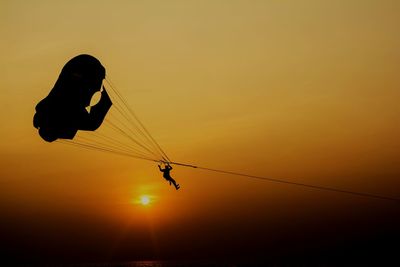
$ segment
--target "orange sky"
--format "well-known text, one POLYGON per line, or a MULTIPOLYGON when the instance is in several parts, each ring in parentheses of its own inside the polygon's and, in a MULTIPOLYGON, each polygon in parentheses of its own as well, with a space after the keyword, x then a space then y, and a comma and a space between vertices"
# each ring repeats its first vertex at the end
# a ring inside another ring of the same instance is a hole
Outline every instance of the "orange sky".
POLYGON ((381 225, 398 210, 394 203, 301 188, 175 166, 173 175, 183 188, 177 192, 166 184, 154 163, 42 141, 31 124, 35 105, 48 94, 65 63, 78 54, 86 53, 96 56, 106 68, 107 73, 154 136, 173 160, 203 166, 400 198, 400 104, 400 82, 398 75, 400 56, 400 3, 393 1, 241 1, 0 1, 0 77, 2 82, 0 93, 0 176, 0 205, 10 246, 10 258, 19 250, 28 260, 41 258, 30 249, 54 243, 54 253, 45 256, 80 260, 158 258, 202 258, 207 246, 218 256, 215 239, 230 241, 236 247, 252 241, 256 253, 265 249, 258 238, 272 236, 277 240, 287 240, 278 233, 295 233, 296 224, 313 233, 325 233, 332 221, 346 228, 364 221, 366 232, 370 231, 368 218, 383 217, 381 225), (86 251, 80 246, 68 254, 68 248, 73 242, 69 234, 83 233, 84 243, 94 245, 93 251, 86 251), (154 196, 154 202, 147 208, 133 203, 142 193, 154 196), (107 242, 96 249, 98 232, 107 242), (166 248, 172 245, 184 250, 183 255, 166 248), (31 236, 32 243, 19 240, 26 235, 31 236))

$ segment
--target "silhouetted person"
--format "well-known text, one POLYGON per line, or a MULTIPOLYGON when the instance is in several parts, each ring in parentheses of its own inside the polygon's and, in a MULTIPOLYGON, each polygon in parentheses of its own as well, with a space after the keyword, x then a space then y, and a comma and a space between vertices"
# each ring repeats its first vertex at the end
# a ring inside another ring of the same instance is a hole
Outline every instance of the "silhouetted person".
POLYGON ((177 191, 180 187, 180 185, 176 183, 176 181, 170 176, 170 172, 172 169, 172 167, 167 163, 164 168, 163 170, 159 164, 158 166, 160 171, 163 172, 163 176, 169 183, 171 186, 171 182, 175 187, 177 191))

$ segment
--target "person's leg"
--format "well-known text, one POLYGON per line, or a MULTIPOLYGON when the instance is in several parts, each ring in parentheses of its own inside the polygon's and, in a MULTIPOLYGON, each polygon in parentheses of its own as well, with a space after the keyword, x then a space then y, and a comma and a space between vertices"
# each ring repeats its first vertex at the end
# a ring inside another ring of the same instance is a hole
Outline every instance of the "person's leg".
POLYGON ((171 180, 171 181, 174 185, 176 189, 179 189, 180 187, 172 177, 171 180))

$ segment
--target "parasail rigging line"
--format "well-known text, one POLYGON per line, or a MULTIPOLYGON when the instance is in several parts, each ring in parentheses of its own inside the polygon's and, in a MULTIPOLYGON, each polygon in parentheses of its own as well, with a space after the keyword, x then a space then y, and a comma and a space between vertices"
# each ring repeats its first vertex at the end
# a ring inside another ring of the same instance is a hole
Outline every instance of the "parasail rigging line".
MULTIPOLYGON (((111 150, 124 152, 125 153, 129 153, 133 155, 138 155, 144 157, 151 157, 151 154, 150 156, 145 154, 141 151, 131 148, 122 147, 114 145, 110 143, 104 142, 97 140, 93 140, 89 138, 81 137, 77 137, 77 140, 73 142, 78 143, 76 142, 86 144, 93 146, 97 146, 101 148, 111 149, 111 150)), ((70 142, 72 141, 68 141, 66 142, 70 142)), ((99 139, 101 139, 100 136, 99 139)))
POLYGON ((124 105, 131 115, 138 123, 152 142, 154 143, 163 156, 163 158, 169 161, 171 161, 167 155, 163 150, 159 144, 150 133, 144 125, 130 107, 127 103, 127 102, 124 98, 115 87, 108 76, 107 76, 105 80, 110 86, 110 87, 116 94, 123 103, 124 105))
POLYGON ((124 108, 118 103, 120 102, 115 100, 113 101, 116 103, 115 106, 116 109, 123 117, 128 123, 131 127, 127 127, 124 123, 124 127, 125 127, 133 134, 144 144, 148 144, 153 148, 149 148, 152 149, 157 152, 162 159, 162 155, 161 153, 157 148, 156 146, 151 140, 142 130, 137 124, 136 126, 135 120, 134 120, 128 115, 127 114, 124 108), (141 135, 139 135, 134 131, 136 130, 141 135))
MULTIPOLYGON (((136 150, 142 150, 143 154, 149 154, 157 159, 162 159, 162 155, 156 150, 153 145, 141 137, 138 133, 140 129, 137 129, 137 125, 135 130, 135 122, 131 120, 122 107, 115 97, 115 93, 111 95, 109 91, 109 95, 113 102, 115 104, 111 107, 114 112, 109 113, 107 118, 103 121, 102 128, 95 132, 105 132, 103 135, 111 135, 114 140, 109 142, 114 142, 114 146, 117 138, 120 146, 136 147, 136 150), (112 130, 114 132, 106 134, 106 132, 112 130)), ((92 145, 98 145, 94 141, 92 145)), ((85 133, 80 133, 81 136, 85 133)))
POLYGON ((129 144, 125 144, 118 140, 116 140, 116 139, 97 132, 93 132, 94 135, 97 136, 102 139, 107 141, 108 139, 109 143, 118 145, 120 149, 121 148, 124 148, 122 149, 128 148, 133 151, 139 153, 145 153, 137 149, 129 144))
MULTIPOLYGON (((145 136, 145 135, 142 130, 138 127, 133 119, 128 115, 124 109, 124 107, 120 105, 119 101, 116 100, 112 94, 111 97, 114 101, 114 106, 113 106, 117 111, 117 112, 123 116, 123 117, 128 123, 131 127, 126 127, 128 126, 124 125, 127 129, 131 130, 132 133, 139 139, 143 142, 146 143, 146 141, 147 140, 147 142, 150 142, 150 144, 154 149, 154 144, 152 144, 149 138, 145 136), (139 135, 134 132, 134 130, 138 131, 141 134, 139 135), (142 137, 144 137, 146 140, 145 141, 143 141, 142 137)), ((111 114, 110 114, 111 116, 113 115, 111 114)))
MULTIPOLYGON (((118 98, 122 103, 122 109, 120 105, 120 109, 124 111, 125 117, 126 115, 125 111, 126 112, 130 115, 130 123, 148 142, 154 149, 160 153, 161 159, 166 160, 168 160, 166 154, 162 150, 160 146, 151 135, 148 130, 144 127, 144 125, 139 119, 127 103, 127 102, 122 95, 115 87, 111 82, 109 78, 107 79, 108 78, 105 79, 111 90, 118 98)), ((119 104, 119 101, 116 101, 117 104, 119 104)))
POLYGON ((230 171, 215 169, 206 167, 196 166, 188 164, 176 163, 171 162, 169 163, 182 166, 195 168, 209 171, 239 176, 251 178, 268 181, 272 182, 298 186, 314 189, 339 193, 343 193, 348 194, 359 196, 379 199, 400 202, 400 199, 386 196, 367 193, 347 190, 330 187, 296 182, 285 180, 279 179, 260 176, 252 175, 241 173, 230 171))
POLYGON ((190 164, 175 162, 162 162, 168 164, 172 164, 187 167, 199 169, 232 175, 245 177, 262 180, 268 181, 276 183, 280 183, 298 186, 321 190, 325 191, 329 191, 338 193, 342 193, 366 197, 393 201, 400 202, 400 199, 391 197, 373 194, 361 192, 346 190, 331 187, 315 185, 311 184, 295 182, 287 180, 273 178, 253 175, 242 173, 211 168, 198 166, 190 164))
POLYGON ((114 127, 123 132, 123 133, 127 138, 132 139, 134 135, 136 138, 134 142, 149 152, 153 154, 157 157, 163 156, 156 150, 154 150, 154 146, 152 149, 148 144, 148 142, 144 141, 140 137, 134 130, 122 121, 121 120, 114 116, 114 118, 111 113, 110 115, 115 119, 110 118, 112 119, 110 120, 106 119, 107 122, 114 127), (117 123, 112 123, 111 120, 114 120, 117 123), (122 130, 126 128, 126 131, 122 130), (117 124, 120 126, 122 127, 118 127, 117 124))
MULTIPOLYGON (((72 140, 66 140, 66 142, 75 143, 83 143, 91 145, 92 147, 97 146, 101 148, 109 148, 126 153, 131 153, 137 155, 149 157, 154 157, 154 155, 147 151, 141 150, 134 146, 132 146, 132 142, 126 142, 126 144, 111 137, 100 133, 97 131, 95 135, 92 131, 90 135, 86 135, 82 133, 78 135, 72 140)), ((119 133, 124 131, 116 126, 115 130, 113 125, 108 125, 110 129, 119 133)), ((135 140, 127 134, 126 134, 129 138, 135 140)), ((139 148, 144 145, 136 143, 140 145, 139 148)))
POLYGON ((105 152, 119 155, 124 156, 140 159, 145 160, 156 162, 158 162, 158 161, 153 159, 137 155, 135 155, 130 153, 126 153, 119 151, 107 148, 96 146, 90 144, 86 144, 81 142, 74 142, 63 140, 56 140, 56 142, 57 142, 68 145, 80 147, 91 150, 95 150, 105 152))
POLYGON ((158 157, 158 156, 155 152, 151 150, 141 143, 134 138, 122 129, 115 124, 110 121, 106 119, 105 121, 115 130, 119 132, 125 136, 140 147, 141 147, 149 153, 154 155, 152 156, 158 157))

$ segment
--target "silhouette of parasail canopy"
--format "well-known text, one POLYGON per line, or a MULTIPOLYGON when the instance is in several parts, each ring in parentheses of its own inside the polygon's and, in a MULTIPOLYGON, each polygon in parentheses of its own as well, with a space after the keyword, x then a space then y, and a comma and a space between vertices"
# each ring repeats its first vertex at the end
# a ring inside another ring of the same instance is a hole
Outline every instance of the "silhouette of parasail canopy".
POLYGON ((127 102, 106 77, 106 70, 98 59, 90 55, 82 54, 73 58, 66 63, 53 87, 48 95, 36 105, 36 112, 33 119, 33 126, 38 129, 39 135, 47 142, 60 142, 82 147, 165 163, 170 161, 168 157, 131 109, 127 102), (96 93, 100 93, 100 100, 91 106, 92 99, 96 93), (105 87, 111 88, 110 93, 105 87))
POLYGON ((36 107, 36 113, 34 117, 34 126, 39 129, 40 136, 46 141, 51 142, 60 138, 67 139, 73 139, 78 130, 84 130, 93 131, 99 128, 112 104, 112 103, 106 91, 102 89, 102 94, 100 102, 92 108, 89 114, 86 109, 94 93, 101 90, 102 86, 102 82, 105 77, 105 69, 97 59, 88 55, 80 55, 70 60, 63 68, 59 77, 49 95, 41 101, 36 107))

